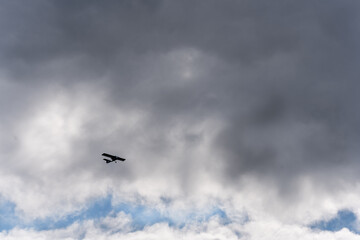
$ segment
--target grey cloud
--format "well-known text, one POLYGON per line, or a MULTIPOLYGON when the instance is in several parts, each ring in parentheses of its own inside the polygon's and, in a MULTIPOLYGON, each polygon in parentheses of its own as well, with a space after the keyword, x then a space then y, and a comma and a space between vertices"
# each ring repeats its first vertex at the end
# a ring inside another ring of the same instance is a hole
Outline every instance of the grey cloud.
MULTIPOLYGON (((145 112, 145 117, 136 131, 126 133, 121 129, 114 129, 112 135, 90 140, 81 139, 87 143, 76 142, 74 148, 79 150, 75 155, 79 160, 98 153, 95 146, 102 147, 120 145, 125 148, 136 142, 150 154, 145 165, 149 167, 160 166, 169 156, 172 148, 169 133, 178 121, 192 126, 210 119, 220 118, 225 127, 213 141, 212 153, 222 155, 227 166, 223 175, 231 181, 245 173, 264 175, 281 180, 330 167, 340 167, 352 164, 358 167, 350 156, 359 140, 358 131, 359 110, 358 106, 359 46, 358 16, 359 4, 355 2, 324 1, 320 2, 306 1, 296 2, 280 1, 273 3, 266 1, 102 1, 34 1, 30 4, 24 1, 1 2, 0 27, 4 37, 0 44, 2 70, 9 79, 34 88, 16 90, 21 100, 48 91, 47 87, 59 84, 69 93, 78 84, 99 84, 108 95, 103 101, 117 111, 132 109, 145 112), (203 72, 190 81, 175 83, 179 76, 174 74, 177 65, 169 60, 169 53, 177 51, 196 51, 201 57, 190 64, 203 72)), ((98 127, 96 121, 103 114, 111 118, 110 110, 99 109, 94 121, 83 127, 91 134, 98 127)), ((183 141, 192 143, 196 140, 200 145, 205 133, 190 132, 184 133, 183 141)), ((182 166, 180 171, 183 178, 196 178, 196 170, 182 166)), ((32 103, 27 102, 13 105, 18 113, 32 107, 32 103)), ((123 176, 137 176, 126 167, 122 171, 123 176)), ((74 169, 81 170, 85 160, 73 164, 74 169)), ((17 113, 11 113, 8 118, 16 119, 17 113)), ((95 169, 93 163, 84 169, 95 169)), ((106 174, 116 174, 115 170, 111 169, 106 174)), ((2 104, 2 114, 8 110, 2 104)), ((94 174, 105 175, 94 170, 94 174)), ((5 96, 11 97, 12 91, 5 96)))

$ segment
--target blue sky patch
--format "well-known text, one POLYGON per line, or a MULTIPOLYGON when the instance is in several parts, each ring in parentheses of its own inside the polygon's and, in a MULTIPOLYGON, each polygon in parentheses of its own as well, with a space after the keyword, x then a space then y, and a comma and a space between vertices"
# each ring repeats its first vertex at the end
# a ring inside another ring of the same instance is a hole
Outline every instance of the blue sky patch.
POLYGON ((171 219, 166 216, 165 216, 159 212, 159 210, 152 208, 150 208, 144 205, 137 205, 130 203, 123 203, 115 207, 117 213, 118 212, 123 212, 131 216, 132 220, 132 227, 136 230, 142 230, 145 226, 149 226, 160 222, 168 222, 171 226, 172 222, 171 219))
POLYGON ((15 227, 19 220, 15 213, 15 209, 16 205, 13 203, 0 198, 0 231, 9 230, 15 227))
POLYGON ((348 210, 342 210, 337 213, 337 216, 327 221, 324 220, 316 222, 310 226, 312 229, 316 229, 330 231, 335 232, 341 230, 342 228, 346 228, 350 230, 350 231, 354 233, 359 234, 360 232, 356 227, 356 222, 357 218, 355 214, 352 212, 348 210))
POLYGON ((112 210, 112 196, 108 195, 107 197, 98 199, 91 201, 89 205, 81 211, 70 214, 60 219, 47 218, 43 219, 38 219, 33 222, 31 227, 37 230, 47 230, 54 229, 65 228, 77 221, 82 221, 88 219, 97 219, 108 216, 112 210))
POLYGON ((181 228, 190 222, 204 222, 208 221, 213 217, 218 217, 223 224, 231 223, 225 211, 215 206, 207 210, 193 210, 179 218, 168 213, 162 212, 158 209, 144 205, 126 202, 115 205, 112 202, 112 195, 107 195, 106 197, 93 200, 84 209, 65 216, 61 218, 50 217, 34 220, 33 222, 25 224, 17 216, 15 212, 15 204, 7 201, 0 202, 0 231, 6 230, 10 230, 15 227, 26 228, 32 228, 38 231, 65 228, 71 225, 75 222, 81 222, 85 220, 100 219, 108 216, 115 217, 117 213, 122 212, 132 217, 132 221, 131 224, 133 231, 141 230, 146 226, 150 226, 157 223, 164 222, 175 227, 181 228))

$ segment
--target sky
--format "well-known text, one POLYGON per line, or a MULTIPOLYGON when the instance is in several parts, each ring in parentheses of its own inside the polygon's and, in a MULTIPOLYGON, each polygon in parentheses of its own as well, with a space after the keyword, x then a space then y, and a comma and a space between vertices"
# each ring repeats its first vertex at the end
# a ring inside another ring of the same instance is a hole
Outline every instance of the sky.
POLYGON ((0 6, 0 239, 79 239, 170 240, 174 239, 209 240, 290 240, 294 239, 339 240, 360 240, 360 179, 359 175, 360 111, 360 67, 360 2, 353 0, 300 1, 234 0, 120 0, 77 0, 3 0, 0 6), (103 151, 128 159, 124 162, 106 164, 102 159, 103 151))

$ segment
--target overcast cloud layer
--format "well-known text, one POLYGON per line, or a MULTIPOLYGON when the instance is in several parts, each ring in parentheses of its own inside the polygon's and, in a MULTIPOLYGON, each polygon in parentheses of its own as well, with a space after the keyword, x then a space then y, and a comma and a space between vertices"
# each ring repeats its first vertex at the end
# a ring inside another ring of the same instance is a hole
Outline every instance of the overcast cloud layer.
POLYGON ((125 0, 121 1, 77 1, 14 0, 0 2, 0 184, 0 237, 8 239, 50 239, 265 239, 359 239, 360 195, 359 173, 360 113, 359 103, 360 47, 360 4, 356 1, 196 1, 125 0), (309 227, 318 222, 334 219, 344 209, 357 217, 351 227, 329 231, 309 227), (110 198, 109 209, 104 215, 88 214, 87 210, 94 202, 110 198), (123 163, 105 164, 99 155, 104 152, 114 153, 128 159, 123 163), (36 224, 50 219, 56 226, 43 229, 36 224), (67 222, 59 228, 59 221, 67 222))

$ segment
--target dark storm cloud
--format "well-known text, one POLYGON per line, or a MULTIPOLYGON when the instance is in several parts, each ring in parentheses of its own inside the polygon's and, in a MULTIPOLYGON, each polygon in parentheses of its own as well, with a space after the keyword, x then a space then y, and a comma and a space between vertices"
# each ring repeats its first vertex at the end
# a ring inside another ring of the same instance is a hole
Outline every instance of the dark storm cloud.
MULTIPOLYGON (((40 89, 29 90, 34 94, 41 92, 43 84, 64 84, 67 89, 80 82, 94 82, 104 77, 103 86, 110 95, 109 104, 130 108, 146 109, 149 115, 147 125, 142 127, 143 132, 150 128, 154 131, 153 144, 154 152, 166 151, 169 147, 167 133, 175 121, 183 121, 189 124, 200 122, 210 118, 221 118, 224 128, 213 142, 213 152, 222 155, 227 166, 225 173, 231 180, 245 173, 267 174, 273 177, 311 172, 315 169, 351 164, 356 145, 359 141, 358 71, 359 57, 359 4, 354 1, 300 1, 296 2, 282 1, 130 1, 39 1, 14 1, 1 3, 0 25, 2 34, 0 63, 2 71, 11 79, 40 89), (187 83, 172 84, 174 76, 167 58, 162 56, 180 49, 196 50, 202 57, 193 67, 204 70, 204 74, 187 83)), ((201 139, 201 135, 195 136, 188 139, 201 139)), ((94 140, 89 146, 99 144, 94 140)))

